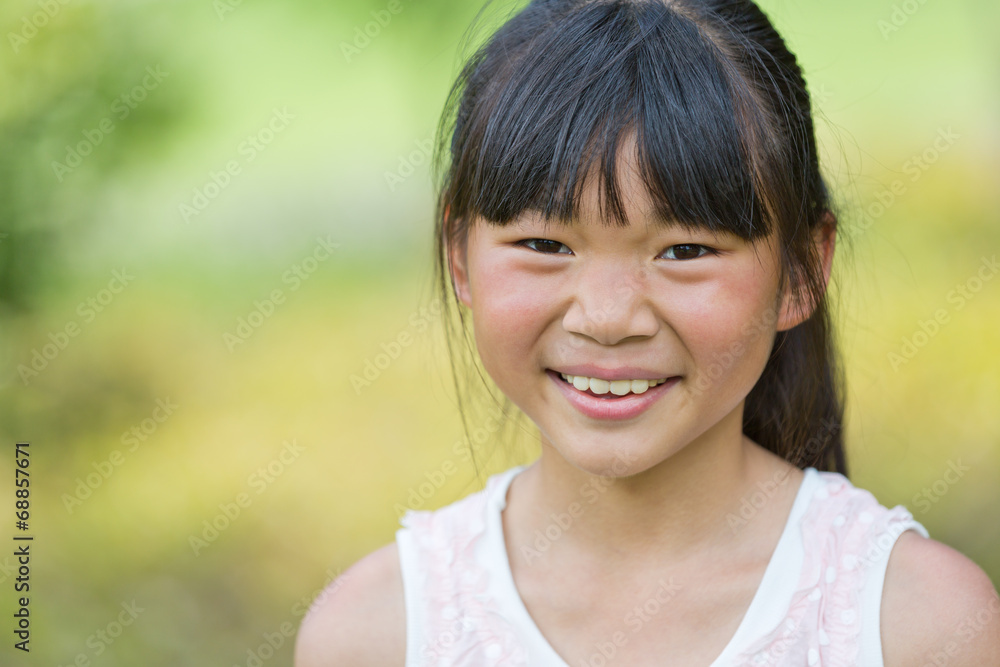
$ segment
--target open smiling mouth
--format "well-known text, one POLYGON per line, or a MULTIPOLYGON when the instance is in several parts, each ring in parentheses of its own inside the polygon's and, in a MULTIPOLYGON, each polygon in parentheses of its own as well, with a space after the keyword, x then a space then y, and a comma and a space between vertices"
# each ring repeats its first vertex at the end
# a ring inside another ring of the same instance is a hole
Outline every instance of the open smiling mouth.
POLYGON ((547 373, 554 374, 564 383, 574 387, 579 392, 596 398, 608 400, 620 400, 630 397, 644 394, 650 389, 666 382, 671 378, 663 378, 656 380, 633 380, 611 381, 569 375, 564 373, 560 373, 547 369, 547 373))
POLYGON ((594 378, 566 375, 548 368, 544 372, 553 380, 562 395, 577 411, 590 418, 601 420, 627 420, 638 416, 647 410, 670 390, 682 377, 674 376, 653 380, 625 380, 611 381, 594 378), (586 388, 582 388, 586 379, 586 388))

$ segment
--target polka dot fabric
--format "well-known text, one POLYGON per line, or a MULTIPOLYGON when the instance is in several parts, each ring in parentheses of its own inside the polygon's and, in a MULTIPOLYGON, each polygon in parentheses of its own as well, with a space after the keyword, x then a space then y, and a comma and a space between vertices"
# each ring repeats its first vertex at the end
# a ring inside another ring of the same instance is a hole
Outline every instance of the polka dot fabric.
POLYGON ((528 666, 527 656, 513 629, 505 619, 496 602, 487 592, 489 574, 475 557, 475 547, 485 532, 486 493, 478 492, 437 511, 408 510, 399 522, 412 532, 416 547, 417 568, 427 575, 421 588, 422 610, 421 636, 415 638, 420 646, 408 646, 406 666, 463 667, 528 666))
MULTIPOLYGON (((786 612, 783 599, 768 598, 770 605, 778 604, 777 622, 745 619, 754 630, 725 651, 710 667, 813 667, 882 667, 878 615, 884 566, 897 537, 908 528, 927 536, 927 532, 904 507, 885 508, 868 491, 854 487, 843 475, 809 469, 819 476, 801 518, 801 561, 789 562, 788 576, 797 578, 786 612)), ((513 620, 521 615, 508 600, 506 609, 492 593, 490 562, 499 567, 486 553, 487 530, 501 530, 486 520, 501 508, 491 504, 491 494, 502 495, 500 476, 493 476, 485 489, 435 511, 408 510, 400 520, 403 527, 397 533, 407 601, 407 667, 518 667, 522 666, 567 667, 536 632, 524 633, 524 622, 519 627, 513 620), (539 642, 545 657, 537 659, 539 642)))
POLYGON ((899 535, 906 529, 917 527, 922 533, 927 534, 904 507, 884 508, 869 491, 852 486, 845 477, 837 473, 819 472, 823 484, 817 488, 801 524, 805 556, 796 591, 786 617, 779 626, 745 650, 733 664, 776 667, 806 666, 851 667, 861 664, 859 639, 862 625, 878 620, 862 617, 865 606, 861 604, 861 592, 875 565, 884 561, 899 535))

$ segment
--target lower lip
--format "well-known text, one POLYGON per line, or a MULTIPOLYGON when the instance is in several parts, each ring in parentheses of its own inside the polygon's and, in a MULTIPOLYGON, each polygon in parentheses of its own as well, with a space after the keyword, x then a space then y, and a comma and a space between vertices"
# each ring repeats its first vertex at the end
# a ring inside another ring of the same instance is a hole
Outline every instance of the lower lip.
POLYGON ((547 369, 546 374, 550 376, 558 388, 572 405, 585 416, 595 419, 606 420, 626 420, 640 415, 675 385, 680 378, 675 376, 662 383, 648 389, 641 394, 628 394, 624 396, 612 398, 599 398, 578 390, 572 385, 563 380, 557 372, 547 369))

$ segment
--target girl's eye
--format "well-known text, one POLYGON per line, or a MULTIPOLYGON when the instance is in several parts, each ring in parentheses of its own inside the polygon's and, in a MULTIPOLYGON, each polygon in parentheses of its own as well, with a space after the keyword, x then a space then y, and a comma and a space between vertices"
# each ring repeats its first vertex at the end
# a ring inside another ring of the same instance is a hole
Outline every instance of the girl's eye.
MULTIPOLYGON (((714 250, 704 244, 678 244, 668 247, 664 253, 668 259, 679 260, 687 260, 699 258, 709 254, 718 254, 714 250)), ((516 242, 515 245, 528 247, 537 252, 544 254, 571 254, 571 251, 566 253, 559 252, 559 248, 569 248, 562 243, 547 239, 533 238, 535 239, 526 239, 516 242)))
POLYGON ((561 247, 567 247, 563 244, 552 240, 544 239, 525 239, 515 243, 515 245, 528 247, 543 254, 569 254, 567 253, 559 253, 558 250, 561 247), (549 252, 546 250, 542 250, 531 244, 536 244, 542 248, 546 248, 550 250, 556 250, 556 252, 549 252))
POLYGON ((680 260, 686 260, 698 258, 710 254, 714 254, 717 252, 710 247, 699 244, 679 244, 668 247, 664 253, 669 259, 680 260))

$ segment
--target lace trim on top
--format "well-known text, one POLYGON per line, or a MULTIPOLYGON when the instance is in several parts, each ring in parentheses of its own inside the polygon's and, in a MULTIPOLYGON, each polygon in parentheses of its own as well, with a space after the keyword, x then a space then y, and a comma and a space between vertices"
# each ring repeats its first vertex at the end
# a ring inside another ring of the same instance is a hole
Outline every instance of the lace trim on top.
POLYGON ((489 573, 479 565, 475 552, 476 546, 485 533, 485 515, 488 489, 472 494, 448 507, 448 511, 408 510, 399 521, 402 525, 411 529, 418 547, 417 556, 430 584, 423 589, 425 608, 423 647, 420 663, 437 667, 518 667, 528 665, 527 656, 514 631, 491 596, 487 594, 489 573))
MULTIPOLYGON (((854 487, 839 473, 819 472, 822 482, 813 494, 801 523, 804 558, 796 590, 783 623, 752 643, 732 661, 733 665, 796 667, 822 665, 842 667, 858 665, 860 627, 873 619, 858 618, 860 595, 871 565, 885 558, 900 533, 913 527, 926 537, 927 532, 903 506, 884 509, 870 492, 854 487)), ((487 507, 500 477, 491 477, 486 488, 439 510, 408 510, 399 521, 413 536, 419 569, 427 574, 422 592, 425 612, 420 663, 437 667, 522 667, 528 665, 526 652, 509 620, 489 593, 489 574, 477 559, 476 548, 485 535, 487 507)))
POLYGON ((797 589, 784 622, 752 645, 737 658, 735 664, 759 666, 794 665, 824 665, 843 667, 858 665, 860 631, 863 624, 872 620, 859 618, 860 596, 870 566, 891 548, 899 534, 911 527, 922 528, 902 505, 885 510, 870 492, 851 486, 847 479, 838 473, 819 472, 825 483, 817 489, 801 524, 805 555, 797 589))

